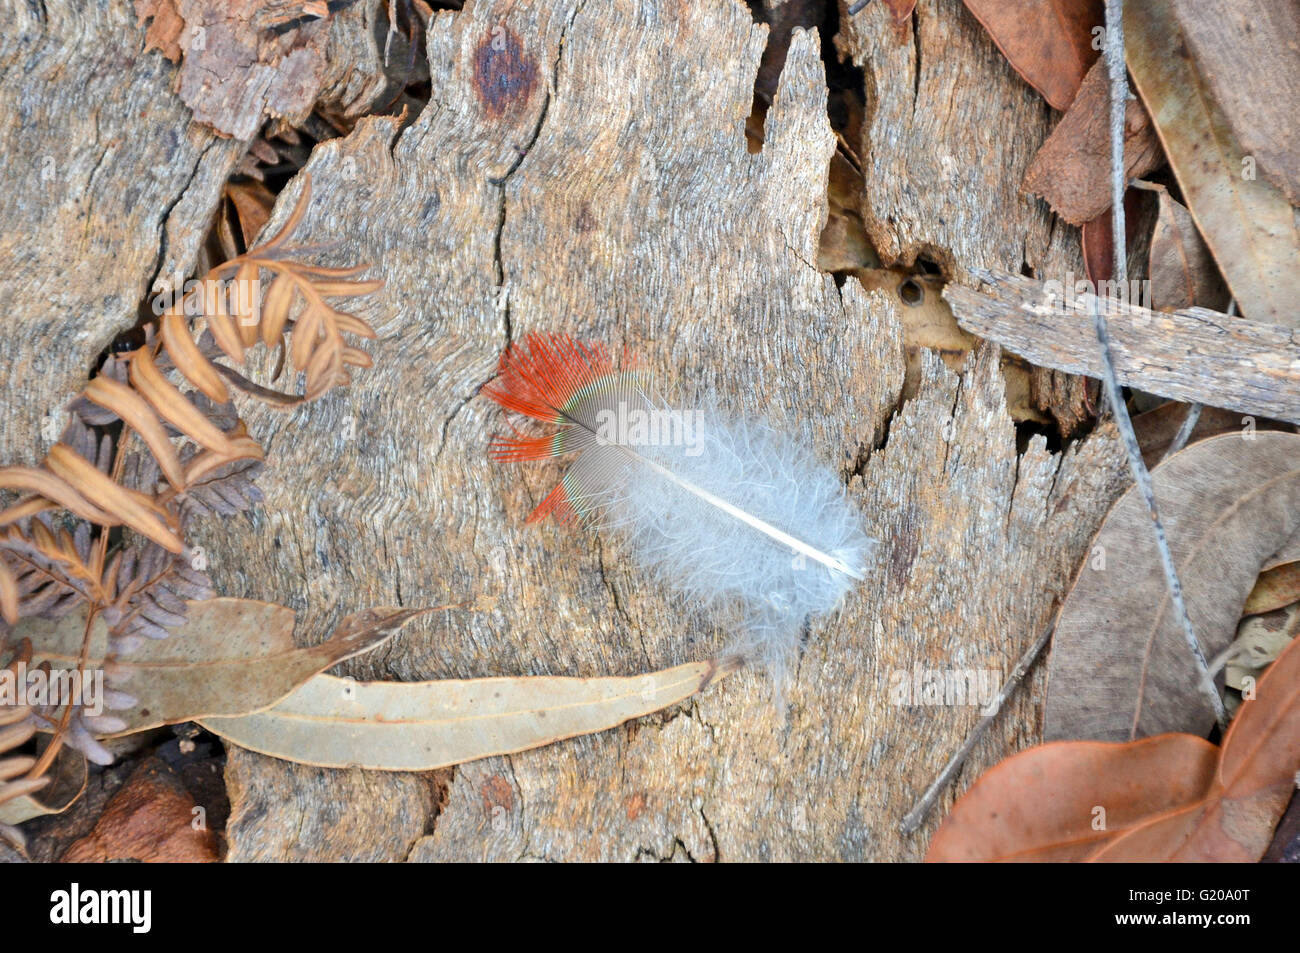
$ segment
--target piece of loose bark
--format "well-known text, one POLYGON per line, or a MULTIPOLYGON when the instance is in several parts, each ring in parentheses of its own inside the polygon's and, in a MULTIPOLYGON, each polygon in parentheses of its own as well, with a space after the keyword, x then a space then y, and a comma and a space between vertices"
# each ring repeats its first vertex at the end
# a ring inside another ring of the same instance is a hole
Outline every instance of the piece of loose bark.
MULTIPOLYGON (((1169 313, 1157 312, 1107 298, 1112 309, 1111 346, 1120 383, 1180 401, 1208 404, 1259 416, 1300 423, 1300 333, 1290 328, 1268 326, 1197 307, 1169 313)), ((1008 348, 1033 363, 1093 377, 1101 376, 1100 354, 1084 295, 1074 297, 1075 308, 1067 304, 1074 291, 1005 273, 985 273, 992 290, 988 295, 950 284, 944 293, 963 329, 1008 348)))
MULTIPOLYGON (((1099 59, 1089 70, 1071 106, 1035 156, 1025 176, 1024 187, 1027 192, 1042 196, 1063 219, 1074 225, 1082 225, 1110 209, 1109 83, 1104 62, 1099 59)), ((1144 175, 1164 162, 1163 153, 1147 112, 1138 100, 1130 99, 1126 111, 1124 157, 1126 181, 1144 175)))

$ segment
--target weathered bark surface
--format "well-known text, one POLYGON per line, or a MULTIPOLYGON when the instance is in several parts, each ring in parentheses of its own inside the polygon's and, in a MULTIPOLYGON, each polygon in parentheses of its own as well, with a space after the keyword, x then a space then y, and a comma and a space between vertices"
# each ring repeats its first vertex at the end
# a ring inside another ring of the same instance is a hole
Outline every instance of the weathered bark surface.
POLYGON ((1026 169, 1055 124, 1057 115, 1013 70, 975 18, 958 0, 919 0, 912 21, 897 27, 885 4, 874 4, 844 22, 838 45, 864 71, 867 119, 863 126, 861 148, 867 184, 861 210, 869 235, 885 261, 911 264, 919 255, 933 259, 957 280, 970 280, 973 269, 998 267, 1018 272, 1024 264, 1040 275, 1070 270, 1083 275, 1076 231, 1057 224, 1046 204, 1020 191, 1026 169))
MULTIPOLYGON (((1077 230, 1062 225, 1044 202, 1023 192, 1025 171, 1057 122, 1057 115, 1012 69, 982 27, 959 0, 920 0, 911 19, 898 25, 885 4, 872 4, 852 18, 841 2, 842 30, 836 41, 840 51, 863 70, 866 113, 858 146, 867 182, 859 205, 867 233, 885 262, 910 264, 923 257, 937 263, 950 279, 969 284, 976 269, 1000 268, 1068 282, 1085 274, 1077 230)), ((1074 433, 1089 416, 1085 381, 1065 375, 1036 371, 1035 397, 1042 409, 1050 410, 1066 434, 1074 433)))
POLYGON ((6 372, 0 376, 0 405, 5 409, 0 436, 0 460, 16 463, 35 463, 62 431, 62 405, 84 385, 95 358, 117 334, 135 325, 138 309, 156 276, 189 272, 223 184, 242 152, 243 145, 190 122, 189 110, 171 90, 175 69, 160 54, 144 52, 144 37, 127 2, 78 3, 56 0, 43 4, 8 3, 0 36, 0 171, 0 216, 8 224, 0 235, 0 314, 4 314, 6 372))
MULTIPOLYGON (((63 429, 62 405, 84 385, 94 361, 117 334, 132 327, 150 290, 168 290, 191 272, 225 182, 248 145, 192 120, 191 110, 174 91, 178 68, 156 51, 149 51, 129 0, 12 2, 0 14, 0 182, 0 215, 7 226, 0 235, 0 314, 4 315, 6 372, 0 376, 0 461, 29 464, 38 460, 63 429)), ((343 116, 369 109, 387 90, 374 37, 379 0, 366 0, 332 19, 319 95, 343 116)))
MULTIPOLYGON (((313 201, 300 241, 332 244, 331 262, 369 261, 388 284, 360 309, 381 335, 371 348, 377 363, 348 389, 284 417, 249 406, 249 428, 268 443, 267 501, 248 526, 213 526, 203 543, 223 591, 281 601, 300 611, 300 639, 317 640, 346 612, 368 605, 467 602, 470 608, 413 623, 387 647, 344 668, 355 677, 411 679, 522 674, 626 674, 709 655, 728 640, 708 618, 652 584, 608 541, 588 532, 522 523, 558 475, 547 465, 507 470, 488 463, 484 447, 504 420, 478 392, 508 341, 530 330, 566 330, 637 349, 664 378, 805 433, 828 466, 838 468, 880 547, 880 562, 837 617, 816 621, 784 709, 775 708, 763 673, 742 671, 678 708, 611 732, 456 768, 442 809, 411 776, 312 770, 231 748, 230 858, 593 859, 919 858, 927 837, 900 838, 895 824, 978 718, 978 707, 891 704, 892 673, 922 668, 1007 672, 1038 631, 1123 478, 1123 460, 1105 431, 1058 458, 1036 441, 1018 458, 994 347, 981 349, 961 378, 928 358, 914 399, 897 409, 904 371, 900 325, 887 299, 849 280, 842 289, 815 268, 833 142, 815 36, 796 34, 767 123, 763 152, 749 155, 743 133, 765 34, 732 2, 477 2, 435 17, 428 32, 434 99, 409 129, 378 117, 312 155, 313 201)), ((1038 683, 1015 702, 977 752, 968 774, 1037 739, 1038 683)), ((955 249, 968 265, 1002 261, 1004 231, 1023 247, 1025 226, 1014 218, 996 233, 976 232, 955 249)), ((274 229, 298 191, 293 185, 276 210, 274 229)))

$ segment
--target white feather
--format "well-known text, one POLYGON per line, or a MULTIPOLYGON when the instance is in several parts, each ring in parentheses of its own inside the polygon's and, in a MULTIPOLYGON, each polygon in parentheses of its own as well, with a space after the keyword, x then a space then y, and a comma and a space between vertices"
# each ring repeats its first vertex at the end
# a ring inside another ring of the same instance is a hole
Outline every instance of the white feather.
MULTIPOLYGON (((833 611, 865 573, 875 544, 862 530, 860 514, 847 499, 842 481, 803 442, 761 421, 725 414, 711 401, 687 411, 671 408, 655 395, 645 372, 611 371, 601 363, 602 374, 584 365, 576 377, 586 381, 555 413, 561 425, 552 453, 576 454, 562 480, 573 510, 621 538, 638 562, 664 585, 730 618, 736 630, 730 650, 767 666, 780 692, 808 619, 833 611), (663 426, 636 426, 650 419, 663 426)), ((537 369, 527 352, 514 352, 501 380, 538 405, 537 369)), ((566 338, 530 343, 552 371, 579 356, 599 365, 604 352, 593 358, 566 338)))

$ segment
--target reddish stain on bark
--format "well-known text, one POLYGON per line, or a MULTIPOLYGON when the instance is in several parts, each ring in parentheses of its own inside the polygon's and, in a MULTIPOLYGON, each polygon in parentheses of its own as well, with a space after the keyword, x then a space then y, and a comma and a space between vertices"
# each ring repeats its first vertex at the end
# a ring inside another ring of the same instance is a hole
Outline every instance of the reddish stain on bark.
POLYGON ((502 115, 513 105, 527 101, 536 87, 538 72, 536 62, 523 48, 518 37, 503 25, 498 24, 478 45, 474 60, 474 87, 480 101, 488 114, 496 118, 502 115))

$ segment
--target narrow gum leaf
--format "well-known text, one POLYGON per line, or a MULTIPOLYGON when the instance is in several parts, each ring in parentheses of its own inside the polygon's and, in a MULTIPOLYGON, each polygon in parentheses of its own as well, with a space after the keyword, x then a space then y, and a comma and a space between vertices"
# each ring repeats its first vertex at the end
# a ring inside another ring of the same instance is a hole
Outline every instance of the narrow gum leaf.
POLYGON ((362 767, 379 770, 421 771, 542 746, 567 738, 602 731, 679 702, 727 674, 734 666, 713 660, 630 677, 586 678, 546 677, 494 678, 409 683, 356 681, 319 674, 271 709, 241 718, 202 718, 204 726, 238 745, 286 760, 327 767, 362 767))

